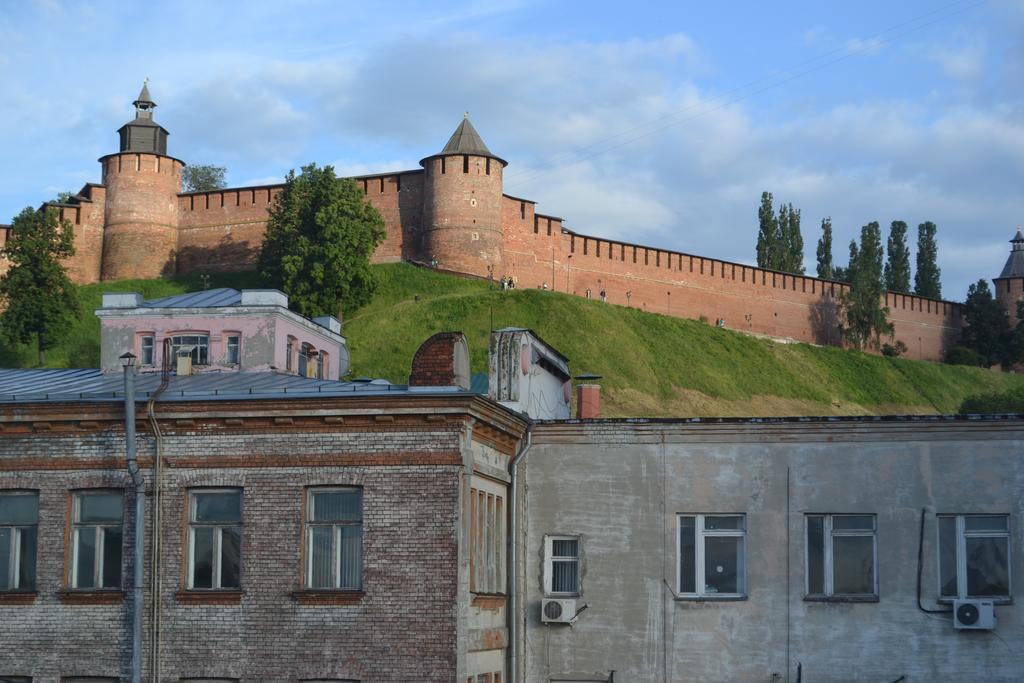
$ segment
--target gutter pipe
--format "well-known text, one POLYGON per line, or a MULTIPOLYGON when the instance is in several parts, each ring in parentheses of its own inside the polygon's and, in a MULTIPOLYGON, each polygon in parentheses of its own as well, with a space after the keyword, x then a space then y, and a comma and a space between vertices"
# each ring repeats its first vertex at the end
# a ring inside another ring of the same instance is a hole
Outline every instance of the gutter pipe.
POLYGON ((153 485, 153 534, 151 542, 151 595, 152 621, 150 649, 151 653, 151 681, 160 682, 160 667, 161 608, 160 595, 161 581, 162 543, 161 486, 163 439, 155 411, 155 403, 168 387, 170 378, 171 338, 165 338, 162 345, 161 379, 160 383, 147 402, 147 415, 154 440, 153 485))
POLYGON ((511 479, 509 500, 510 530, 507 555, 509 564, 508 578, 509 608, 509 683, 518 683, 518 670, 519 604, 518 578, 517 569, 518 563, 519 525, 518 466, 527 456, 532 446, 532 437, 533 421, 527 425, 524 443, 509 465, 511 479))
POLYGON ((126 360, 124 368, 125 436, 126 458, 127 468, 135 488, 135 501, 133 555, 133 575, 131 641, 131 683, 141 683, 141 652, 143 605, 143 581, 145 510, 145 482, 137 460, 135 413, 135 376, 134 357, 126 360))

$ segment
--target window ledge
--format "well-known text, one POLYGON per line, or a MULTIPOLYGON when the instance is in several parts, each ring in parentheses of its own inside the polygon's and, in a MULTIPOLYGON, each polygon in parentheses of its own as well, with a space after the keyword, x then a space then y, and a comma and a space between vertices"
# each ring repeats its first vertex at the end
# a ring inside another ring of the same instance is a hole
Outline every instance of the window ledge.
POLYGON ((37 600, 38 593, 33 591, 4 591, 0 593, 0 605, 9 605, 32 604, 37 600))
POLYGON ((963 598, 943 597, 936 600, 937 604, 952 606, 955 600, 980 600, 991 601, 995 605, 1001 605, 1006 606, 1013 605, 1013 597, 969 597, 963 598))
POLYGON ((69 604, 85 604, 89 605, 104 604, 119 604, 123 602, 124 598, 124 592, 120 590, 89 590, 65 589, 57 592, 57 596, 62 603, 69 604))
POLYGON ((878 595, 849 595, 847 596, 805 596, 802 601, 806 602, 833 603, 877 603, 881 601, 878 595))
POLYGON ((365 595, 364 591, 342 590, 325 590, 305 589, 291 592, 292 598, 298 603, 304 605, 352 605, 360 603, 365 595))
POLYGON ((676 595, 674 599, 678 602, 739 602, 748 600, 748 595, 735 595, 715 596, 703 595, 705 596, 676 595))
POLYGON ((215 605, 236 605, 240 604, 245 593, 243 590, 179 590, 174 596, 179 603, 186 604, 215 605))

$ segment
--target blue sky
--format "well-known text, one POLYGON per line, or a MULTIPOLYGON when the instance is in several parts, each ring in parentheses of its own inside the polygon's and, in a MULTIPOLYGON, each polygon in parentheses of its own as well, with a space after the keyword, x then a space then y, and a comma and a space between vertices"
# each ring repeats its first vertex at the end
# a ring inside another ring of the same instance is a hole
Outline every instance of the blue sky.
POLYGON ((962 300, 969 282, 998 275, 1008 251, 1007 241, 1024 218, 1024 0, 824 3, 568 2, 507 1, 434 3, 376 2, 119 3, 0 0, 0 127, 0 222, 63 191, 99 180, 98 156, 117 150, 116 128, 131 118, 131 102, 148 76, 159 120, 170 132, 169 153, 187 162, 225 165, 232 186, 277 181, 290 169, 312 161, 349 173, 415 168, 419 159, 440 149, 466 109, 492 151, 508 160, 505 192, 538 200, 540 211, 564 217, 573 230, 752 263, 760 192, 765 189, 802 210, 807 270, 812 271, 820 220, 832 216, 837 262, 846 262, 846 244, 867 221, 919 223, 927 219, 938 223, 944 296, 962 300))

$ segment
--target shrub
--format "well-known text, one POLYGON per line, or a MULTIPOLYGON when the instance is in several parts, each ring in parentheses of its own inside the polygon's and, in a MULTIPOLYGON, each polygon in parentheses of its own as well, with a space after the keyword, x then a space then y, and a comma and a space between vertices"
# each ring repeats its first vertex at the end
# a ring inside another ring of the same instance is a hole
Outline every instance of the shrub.
POLYGON ((883 355, 887 357, 897 357, 907 352, 907 346, 903 341, 897 340, 894 345, 887 343, 883 345, 881 350, 883 355))
POLYGON ((973 350, 963 346, 955 346, 948 351, 946 357, 945 362, 949 364, 973 366, 978 367, 988 367, 987 359, 985 357, 973 350))
POLYGON ((1024 413, 1024 387, 1019 387, 1005 392, 984 394, 971 396, 964 400, 959 409, 960 414, 977 413, 1024 413))

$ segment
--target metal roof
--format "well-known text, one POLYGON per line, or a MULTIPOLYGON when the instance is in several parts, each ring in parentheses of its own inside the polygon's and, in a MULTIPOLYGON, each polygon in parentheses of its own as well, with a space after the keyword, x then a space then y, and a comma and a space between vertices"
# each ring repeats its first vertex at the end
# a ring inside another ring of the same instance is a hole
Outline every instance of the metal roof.
POLYGON ((470 154, 486 156, 494 156, 487 147, 469 120, 467 113, 441 152, 441 154, 470 154))
POLYGON ((241 291, 230 288, 213 289, 170 296, 144 301, 142 305, 149 308, 192 308, 237 306, 241 304, 241 291))
POLYGON ((142 103, 151 104, 155 106, 155 103, 152 99, 148 90, 148 78, 144 83, 139 95, 137 99, 132 103, 136 105, 142 103))
MULTIPOLYGON (((367 382, 354 382, 312 379, 279 372, 207 372, 184 377, 172 376, 159 401, 193 401, 283 398, 305 398, 335 396, 410 394, 407 385, 394 385, 385 380, 378 379, 367 382)), ((97 369, 0 369, 0 404, 50 402, 75 402, 123 400, 123 374, 119 372, 104 373, 97 369)), ((147 401, 160 384, 160 373, 143 373, 136 376, 136 401, 147 401)), ((465 393, 457 387, 431 388, 431 393, 465 393)))
POLYGON ((1001 278, 1018 277, 1024 277, 1024 235, 1019 228, 1011 241, 1012 247, 1010 254, 999 277, 1001 278))

